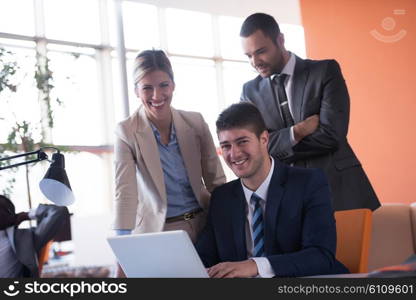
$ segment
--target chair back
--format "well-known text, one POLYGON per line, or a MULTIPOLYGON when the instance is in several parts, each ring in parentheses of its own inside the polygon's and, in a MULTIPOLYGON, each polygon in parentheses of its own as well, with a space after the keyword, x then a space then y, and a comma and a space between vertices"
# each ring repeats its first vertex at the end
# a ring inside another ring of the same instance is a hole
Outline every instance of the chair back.
POLYGON ((53 240, 50 240, 40 251, 38 257, 38 263, 39 277, 41 277, 42 269, 44 264, 48 261, 49 257, 49 253, 52 245, 53 244, 53 240))
POLYGON ((336 211, 334 215, 336 220, 337 241, 336 258, 346 266, 351 273, 364 273, 368 272, 368 263, 372 226, 372 212, 368 209, 351 209, 353 210, 336 211))
POLYGON ((382 203, 384 204, 373 212, 372 228, 372 232, 369 263, 369 272, 377 269, 402 263, 411 256, 415 254, 416 250, 414 242, 414 230, 412 218, 412 206, 402 203, 382 203))

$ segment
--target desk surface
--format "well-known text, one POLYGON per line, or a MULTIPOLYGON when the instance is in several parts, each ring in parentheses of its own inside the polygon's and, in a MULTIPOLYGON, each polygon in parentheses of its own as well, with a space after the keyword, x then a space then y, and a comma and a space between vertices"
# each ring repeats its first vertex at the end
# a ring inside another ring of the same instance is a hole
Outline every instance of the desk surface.
POLYGON ((367 278, 369 273, 351 273, 347 274, 336 274, 330 275, 332 274, 324 275, 320 275, 304 277, 302 278, 367 278))

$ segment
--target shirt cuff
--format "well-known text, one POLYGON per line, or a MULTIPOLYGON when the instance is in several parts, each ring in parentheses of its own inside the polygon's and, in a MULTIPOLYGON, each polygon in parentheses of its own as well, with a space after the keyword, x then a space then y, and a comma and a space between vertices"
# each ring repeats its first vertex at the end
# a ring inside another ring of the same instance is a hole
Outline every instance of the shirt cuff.
POLYGON ((116 231, 115 229, 116 235, 120 236, 123 235, 127 235, 131 234, 132 230, 126 229, 117 229, 116 231))
POLYGON ((274 271, 271 265, 269 260, 265 257, 251 257, 252 260, 256 263, 258 271, 258 277, 263 278, 270 278, 275 276, 275 275, 274 271))
POLYGON ((29 210, 28 215, 29 219, 34 220, 36 219, 36 212, 37 208, 33 208, 29 210))
POLYGON ((296 145, 298 143, 295 139, 294 136, 294 126, 291 126, 290 129, 290 140, 292 147, 296 145))

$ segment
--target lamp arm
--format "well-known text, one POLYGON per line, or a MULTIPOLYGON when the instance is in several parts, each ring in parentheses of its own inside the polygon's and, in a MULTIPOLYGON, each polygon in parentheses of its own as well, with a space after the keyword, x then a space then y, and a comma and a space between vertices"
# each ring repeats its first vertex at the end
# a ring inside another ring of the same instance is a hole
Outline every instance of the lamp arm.
POLYGON ((0 161, 6 161, 14 159, 19 157, 33 155, 33 154, 37 154, 37 158, 36 159, 15 164, 2 167, 3 166, 0 166, 0 170, 2 170, 20 166, 45 160, 48 158, 46 154, 42 151, 40 150, 36 150, 38 151, 34 151, 20 154, 12 156, 1 158, 0 161))
POLYGON ((0 158, 0 161, 5 161, 20 157, 25 156, 27 156, 39 153, 40 151, 41 150, 37 150, 35 151, 29 152, 16 155, 12 156, 8 156, 3 158, 0 158))

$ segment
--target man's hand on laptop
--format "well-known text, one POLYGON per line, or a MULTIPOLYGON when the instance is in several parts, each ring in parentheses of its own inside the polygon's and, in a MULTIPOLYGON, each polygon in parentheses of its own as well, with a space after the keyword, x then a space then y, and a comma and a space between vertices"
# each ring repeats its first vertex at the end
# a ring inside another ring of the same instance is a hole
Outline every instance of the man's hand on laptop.
POLYGON ((254 260, 248 259, 248 260, 237 262, 225 262, 217 264, 207 269, 208 275, 212 278, 245 278, 254 277, 258 275, 258 271, 257 266, 254 260))

